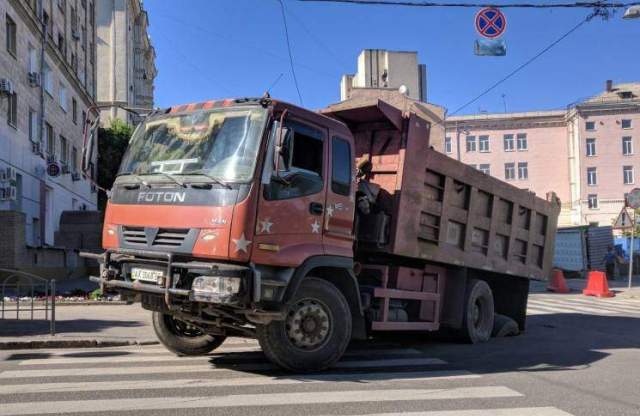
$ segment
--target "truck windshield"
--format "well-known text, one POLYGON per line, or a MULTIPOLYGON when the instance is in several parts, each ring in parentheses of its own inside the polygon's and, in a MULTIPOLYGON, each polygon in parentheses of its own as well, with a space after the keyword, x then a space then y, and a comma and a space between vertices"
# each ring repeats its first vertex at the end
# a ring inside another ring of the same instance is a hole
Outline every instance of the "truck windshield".
POLYGON ((137 128, 121 163, 119 174, 149 175, 154 174, 185 175, 203 174, 228 182, 245 182, 251 179, 254 171, 259 144, 266 118, 266 110, 258 107, 249 109, 245 107, 204 110, 182 114, 169 115, 150 119, 137 128))

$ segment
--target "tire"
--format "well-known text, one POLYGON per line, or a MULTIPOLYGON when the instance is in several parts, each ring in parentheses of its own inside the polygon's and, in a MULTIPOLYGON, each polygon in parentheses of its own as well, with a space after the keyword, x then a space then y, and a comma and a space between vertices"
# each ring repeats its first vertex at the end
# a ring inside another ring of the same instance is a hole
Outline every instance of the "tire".
POLYGON ((468 282, 465 296, 464 315, 463 325, 461 329, 461 335, 464 341, 475 344, 476 343, 485 342, 490 339, 493 329, 495 316, 493 296, 490 288, 487 283, 481 280, 472 279, 468 282))
POLYGON ((222 336, 214 336, 202 333, 199 329, 194 328, 183 322, 176 319, 171 315, 158 312, 153 312, 153 328, 160 342, 169 350, 177 355, 194 356, 207 354, 220 346, 226 338, 222 336))
POLYGON ((258 340, 263 351, 268 359, 286 370, 301 372, 320 371, 333 365, 341 358, 351 339, 352 325, 351 311, 343 294, 330 282, 312 277, 305 277, 289 305, 286 318, 282 321, 273 321, 267 325, 258 326, 257 331, 258 340))

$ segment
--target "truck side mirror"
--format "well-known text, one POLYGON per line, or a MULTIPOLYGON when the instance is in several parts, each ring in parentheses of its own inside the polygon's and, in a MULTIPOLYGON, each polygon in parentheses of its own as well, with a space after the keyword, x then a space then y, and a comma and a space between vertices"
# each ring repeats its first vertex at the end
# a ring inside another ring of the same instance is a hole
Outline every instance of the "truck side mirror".
POLYGON ((84 121, 82 156, 81 166, 82 173, 93 180, 93 171, 92 167, 93 163, 94 148, 97 142, 98 135, 99 117, 92 121, 88 119, 88 113, 84 121))

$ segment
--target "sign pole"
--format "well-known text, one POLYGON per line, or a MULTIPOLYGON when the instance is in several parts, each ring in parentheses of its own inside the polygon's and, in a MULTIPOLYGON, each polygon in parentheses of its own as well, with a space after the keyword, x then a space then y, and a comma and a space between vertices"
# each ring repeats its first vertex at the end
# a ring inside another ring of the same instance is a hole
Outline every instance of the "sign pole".
POLYGON ((634 238, 636 223, 636 217, 635 208, 634 211, 632 224, 633 224, 631 231, 631 235, 630 258, 629 266, 628 281, 628 288, 631 289, 632 287, 633 265, 633 256, 634 242, 634 238))

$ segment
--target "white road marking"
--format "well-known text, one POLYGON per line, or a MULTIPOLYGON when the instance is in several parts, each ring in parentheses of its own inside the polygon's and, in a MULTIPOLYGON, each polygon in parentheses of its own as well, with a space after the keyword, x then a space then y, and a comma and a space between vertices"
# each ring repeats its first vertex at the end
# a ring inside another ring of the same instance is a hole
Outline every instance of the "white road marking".
MULTIPOLYGON (((511 408, 489 409, 448 410, 438 411, 403 412, 401 416, 574 416, 568 413, 553 407, 530 407, 526 408, 511 408)), ((399 413, 378 413, 380 414, 352 415, 353 416, 397 416, 399 413)))
POLYGON ((124 398, 117 399, 37 402, 7 403, 0 407, 0 416, 16 416, 40 414, 58 414, 78 412, 81 408, 84 413, 95 412, 107 412, 178 409, 221 408, 241 406, 268 406, 339 403, 389 402, 432 400, 479 399, 513 397, 522 397, 522 394, 503 386, 488 386, 484 387, 465 387, 445 389, 402 389, 314 392, 247 394, 216 396, 182 397, 124 398))
POLYGON ((11 385, 0 385, 0 395, 36 393, 77 392, 128 390, 140 390, 198 388, 269 385, 312 384, 338 382, 351 382, 360 387, 364 383, 376 384, 394 382, 423 382, 433 380, 471 379, 482 376, 462 370, 444 371, 401 372, 391 373, 386 372, 368 373, 341 373, 309 375, 289 375, 277 377, 271 376, 261 376, 222 378, 202 378, 159 380, 125 380, 98 382, 74 382, 42 383, 11 385))
MULTIPOLYGON (((456 410, 437 410, 421 412, 403 412, 401 416, 573 416, 572 414, 553 407, 517 407, 509 409, 478 409, 456 410)), ((399 413, 374 413, 376 414, 350 415, 353 416, 397 416, 399 413)))
POLYGON ((604 313, 611 314, 619 313, 614 311, 595 305, 591 307, 584 306, 570 305, 566 303, 559 304, 557 303, 541 301, 533 301, 535 302, 530 302, 531 306, 536 307, 534 306, 550 308, 558 311, 559 312, 575 311, 595 315, 604 313))
MULTIPOLYGON (((240 371, 249 371, 270 370, 277 367, 269 363, 233 363, 216 365, 207 362, 208 357, 193 357, 204 361, 199 365, 173 366, 114 367, 96 368, 44 369, 5 371, 0 373, 0 379, 23 377, 60 377, 72 375, 80 375, 84 376, 93 375, 152 374, 198 372, 225 371, 233 370, 240 371)), ((332 368, 380 368, 446 364, 445 361, 435 358, 397 358, 393 359, 368 360, 364 361, 340 361, 332 368)))
MULTIPOLYGON (((229 353, 261 352, 261 349, 253 347, 239 347, 237 348, 222 348, 213 352, 212 355, 192 357, 178 357, 166 350, 161 350, 131 351, 126 351, 127 355, 119 355, 99 354, 95 356, 86 355, 81 357, 60 355, 56 356, 58 358, 36 358, 32 359, 26 358, 18 364, 22 366, 38 365, 73 364, 125 363, 130 362, 162 362, 167 361, 174 362, 178 361, 183 362, 208 362, 211 358, 229 353)), ((359 350, 347 351, 344 356, 409 355, 414 355, 421 354, 421 351, 414 349, 389 349, 385 350, 370 350, 372 351, 359 350)))

